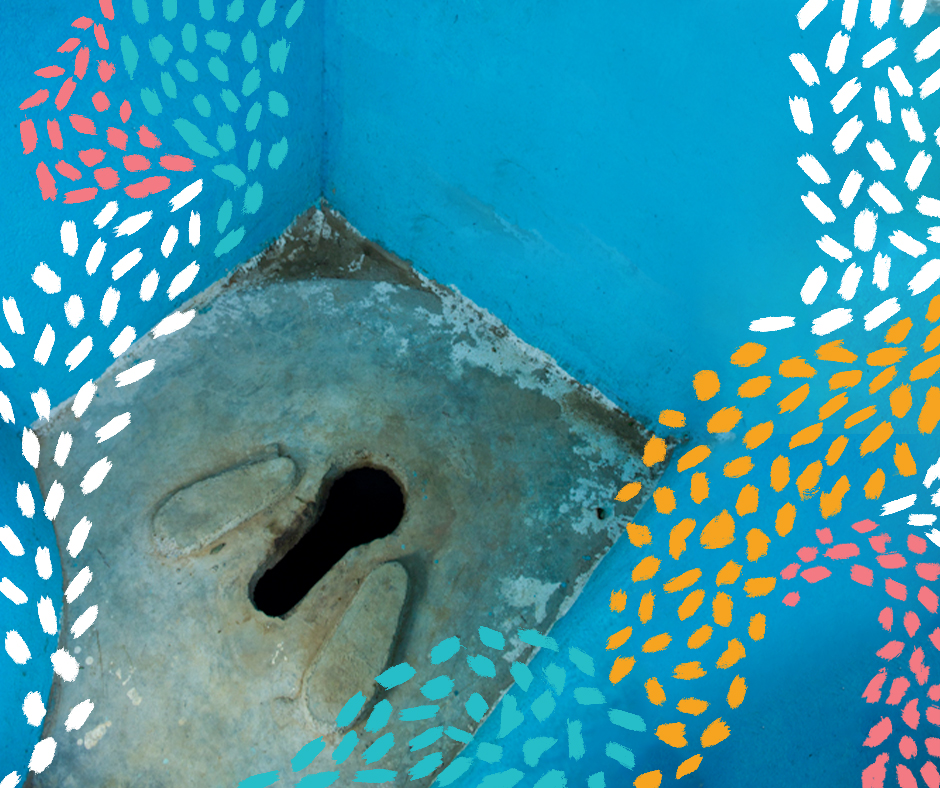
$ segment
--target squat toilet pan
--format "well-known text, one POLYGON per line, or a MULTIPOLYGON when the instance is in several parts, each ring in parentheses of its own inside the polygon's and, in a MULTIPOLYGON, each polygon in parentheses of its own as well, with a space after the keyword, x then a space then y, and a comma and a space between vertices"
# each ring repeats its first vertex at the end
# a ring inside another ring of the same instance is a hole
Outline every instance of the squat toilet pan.
MULTIPOLYGON (((143 337, 96 382, 97 394, 79 421, 66 401, 38 428, 43 448, 38 476, 44 495, 56 479, 69 491, 54 522, 66 586, 84 571, 93 578, 81 595, 63 604, 59 643, 81 666, 75 681, 55 680, 43 733, 58 738, 55 760, 29 783, 36 788, 234 786, 252 774, 280 770, 280 785, 294 785, 305 775, 335 766, 328 756, 349 729, 358 730, 360 746, 340 767, 343 786, 365 767, 360 752, 381 735, 393 731, 397 747, 377 767, 397 769, 396 786, 410 782, 406 770, 429 752, 409 752, 406 741, 433 724, 475 730, 463 703, 478 692, 492 709, 512 682, 509 665, 530 660, 535 650, 516 635, 520 629, 545 633, 564 612, 643 500, 614 505, 613 496, 625 483, 639 479, 648 490, 655 474, 640 461, 647 434, 633 421, 456 293, 423 279, 359 237, 336 214, 311 211, 262 257, 181 307, 197 311, 188 327, 163 338, 143 337), (481 625, 502 633, 508 641, 491 677, 476 675, 467 661, 482 650, 476 635, 481 625), (85 470, 105 455, 113 467, 100 488, 86 496, 78 491, 85 470), (402 662, 415 667, 416 679, 386 690, 373 677, 402 662), (295 774, 290 760, 305 744, 322 735, 326 753, 295 774), (431 648, 455 635, 465 646, 445 667, 429 662, 431 648), (382 731, 365 732, 363 724, 376 704, 387 699, 396 711, 382 731), (81 730, 64 732, 68 711, 88 698, 95 709, 81 730), (455 681, 447 697, 430 700, 420 691, 426 681, 444 673, 455 681), (135 384, 117 386, 116 374, 152 358, 155 371, 135 384), (131 413, 130 427, 100 445, 94 432, 122 413, 131 413), (337 729, 336 716, 357 692, 367 700, 351 725, 337 729), (64 468, 51 462, 61 432, 73 433, 73 448, 64 468), (99 607, 95 625, 75 638, 69 628, 91 604, 99 607), (83 518, 93 524, 80 553, 69 554, 70 535, 83 518), (435 716, 419 723, 399 719, 403 708, 438 705, 435 716)), ((437 744, 447 765, 464 745, 445 736, 437 744)))

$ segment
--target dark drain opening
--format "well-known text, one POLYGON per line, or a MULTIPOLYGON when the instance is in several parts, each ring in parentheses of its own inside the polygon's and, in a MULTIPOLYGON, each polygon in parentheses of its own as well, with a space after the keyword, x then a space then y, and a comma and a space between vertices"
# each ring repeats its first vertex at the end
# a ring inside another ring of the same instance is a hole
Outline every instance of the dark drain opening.
POLYGON ((253 603, 258 610, 270 616, 283 616, 299 603, 314 585, 352 548, 390 535, 397 527, 404 513, 405 504, 403 493, 397 482, 385 471, 367 467, 350 470, 334 481, 329 490, 320 517, 293 548, 258 580, 254 590, 253 603))

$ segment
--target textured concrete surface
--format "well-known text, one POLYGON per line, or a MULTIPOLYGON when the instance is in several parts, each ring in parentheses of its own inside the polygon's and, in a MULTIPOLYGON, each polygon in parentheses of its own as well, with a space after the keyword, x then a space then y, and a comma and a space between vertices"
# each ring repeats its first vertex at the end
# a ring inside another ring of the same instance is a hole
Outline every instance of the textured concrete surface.
MULTIPOLYGON (((473 675, 464 654, 447 666, 457 688, 432 721, 389 723, 400 745, 431 724, 476 728, 462 708, 466 696, 479 691, 492 708, 511 682, 509 663, 531 658, 533 650, 514 635, 518 627, 546 631, 568 607, 642 501, 612 505, 612 495, 623 483, 652 475, 639 459, 646 436, 634 422, 460 296, 414 274, 357 236, 339 217, 312 211, 289 230, 268 254, 194 300, 197 314, 187 328, 165 338, 143 338, 98 381, 98 394, 79 423, 64 402, 41 432, 44 455, 38 474, 44 493, 56 478, 70 490, 55 521, 66 585, 87 565, 95 579, 63 613, 61 645, 80 660, 81 674, 72 684, 56 680, 44 729, 61 737, 54 763, 30 783, 34 787, 232 785, 258 771, 283 770, 281 785, 293 785, 309 770, 292 775, 290 758, 319 734, 334 748, 341 737, 329 721, 345 699, 362 690, 370 699, 357 721, 358 728, 376 702, 387 697, 396 709, 427 704, 419 685, 441 672, 427 661, 431 647, 452 635, 472 636, 482 624, 505 633, 510 645, 492 680, 473 675), (364 465, 382 468, 405 490, 405 517, 391 536, 352 548, 284 618, 269 618, 251 604, 252 585, 295 544, 331 482, 348 469, 364 465), (386 691, 371 680, 381 669, 407 661, 417 668, 422 680, 386 691), (86 468, 106 454, 114 466, 101 488, 85 498, 77 489, 86 468), (82 730, 61 735, 68 710, 88 697, 96 708, 82 730), (115 374, 152 357, 156 370, 137 384, 115 389, 115 374), (83 515, 94 525, 77 561, 65 552, 69 533, 83 515), (131 426, 99 447, 94 431, 124 411, 132 414, 131 426), (99 605, 98 623, 76 640, 67 633, 72 622, 90 604, 99 605), (52 449, 61 431, 72 431, 75 445, 64 469, 51 463, 52 449)), ((364 734, 356 755, 343 765, 342 785, 363 765, 357 754, 380 734, 364 734)), ((419 752, 375 765, 399 769, 399 784, 409 779, 404 770, 427 753, 419 752)), ((461 745, 442 738, 445 764, 461 745)))

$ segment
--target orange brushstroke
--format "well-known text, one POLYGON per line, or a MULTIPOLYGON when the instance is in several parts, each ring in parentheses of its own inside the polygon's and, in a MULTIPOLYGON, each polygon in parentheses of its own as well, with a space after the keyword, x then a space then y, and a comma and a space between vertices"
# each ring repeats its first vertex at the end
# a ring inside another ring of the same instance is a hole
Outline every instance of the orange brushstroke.
POLYGON ((635 547, 641 547, 651 543, 652 539, 651 531, 648 527, 634 523, 628 523, 626 528, 629 540, 635 547))
POLYGON ((730 358, 731 363, 740 367, 748 367, 754 364, 763 358, 766 353, 766 347, 757 343, 748 342, 737 349, 730 358))
POLYGON ((844 436, 839 436, 831 443, 825 458, 827 465, 831 466, 835 464, 841 456, 848 443, 848 439, 844 436))
POLYGON ((663 588, 667 593, 671 593, 686 589, 698 581, 702 575, 702 571, 696 568, 685 572, 664 584, 663 588))
POLYGON ((606 650, 612 650, 618 648, 627 642, 632 633, 632 627, 626 627, 608 638, 606 650))
POLYGON ((762 531, 758 528, 753 528, 746 534, 747 548, 747 557, 748 561, 755 561, 767 554, 770 538, 762 531))
POLYGON ((674 493, 670 488, 665 487, 661 487, 654 491, 653 496, 655 507, 658 512, 664 514, 670 514, 676 507, 676 501, 674 493))
POLYGON ((686 452, 679 460, 676 467, 678 472, 682 472, 687 469, 695 466, 701 463, 711 455, 711 451, 709 447, 704 445, 700 445, 686 452))
POLYGON ((879 468, 871 474, 864 487, 865 497, 870 500, 876 500, 882 493, 884 489, 886 478, 883 470, 879 468))
POLYGON ((720 382, 716 373, 711 370, 702 370, 695 375, 693 381, 693 387, 699 400, 706 401, 710 399, 718 393, 720 389, 720 382))
POLYGON ((660 566, 660 561, 654 556, 650 555, 642 559, 633 570, 632 575, 632 580, 634 583, 648 580, 656 574, 660 566))
POLYGON ((611 683, 616 684, 631 672, 635 664, 635 658, 631 657, 618 657, 615 661, 610 672, 609 677, 611 683))
POLYGON ((628 501, 635 497, 640 491, 642 486, 640 482, 631 482, 624 486, 617 494, 615 500, 623 502, 628 501))
POLYGON ((761 396, 771 386, 772 380, 770 376, 760 376, 751 379, 740 385, 738 389, 738 396, 742 398, 755 398, 761 396))
POLYGON ((849 402, 847 393, 843 392, 829 399, 819 410, 819 420, 824 420, 846 405, 849 402))
POLYGON ((668 633, 663 633, 647 640, 642 647, 642 651, 645 653, 653 653, 661 651, 667 648, 672 639, 668 633))
POLYGON ((781 376, 788 378, 811 378, 816 375, 816 370, 803 359, 799 357, 795 357, 781 362, 778 371, 781 376))
POLYGON ((866 361, 869 366, 889 366, 896 363, 902 358, 907 355, 907 348, 882 348, 868 354, 866 361))
POLYGON ((694 519, 686 518, 681 521, 671 529, 669 539, 669 553, 674 559, 678 559, 681 554, 686 550, 686 539, 694 530, 696 524, 694 519))
POLYGON ((716 579, 716 586, 727 585, 733 585, 739 577, 743 566, 733 561, 728 561, 717 574, 716 579))
POLYGON ((708 498, 709 492, 709 487, 707 475, 703 472, 698 472, 692 475, 690 490, 690 496, 696 504, 701 504, 704 500, 708 498))
POLYGON ((789 481, 790 476, 789 469, 789 459, 781 455, 774 460, 771 466, 770 476, 772 488, 777 492, 782 491, 789 481))
POLYGON ((801 405, 808 395, 810 390, 809 384, 803 384, 781 400, 778 404, 780 414, 791 412, 801 405))
POLYGON ((750 618, 748 633, 751 639, 755 641, 763 639, 766 629, 766 616, 760 612, 750 618))
POLYGON ((655 600, 655 595, 651 592, 647 592, 641 599, 638 609, 638 616, 642 623, 644 624, 648 623, 652 616, 655 600))
POLYGON ((841 511, 844 497, 851 487, 847 476, 843 475, 834 485, 830 492, 823 492, 820 497, 820 510, 824 519, 833 516, 841 511))
POLYGON ((822 462, 818 460, 808 465, 796 480, 796 485, 800 495, 801 500, 806 500, 814 495, 822 473, 822 462))
POLYGON ((655 677, 652 677, 647 680, 644 686, 649 700, 653 705, 662 705, 666 700, 666 696, 662 686, 655 677))
POLYGON ((692 680, 706 675, 706 671, 701 666, 698 660, 693 662, 681 663, 677 665, 674 670, 674 678, 682 680, 692 680))
POLYGON ((701 589, 696 589, 686 596, 678 610, 678 615, 681 620, 686 620, 696 612, 704 600, 705 596, 705 591, 701 589))
POLYGON ((769 594, 775 587, 776 581, 776 577, 759 577, 747 580, 744 584, 744 589, 749 598, 760 597, 769 594))
POLYGON ((863 441, 860 448, 860 456, 864 456, 867 454, 875 451, 883 445, 892 435, 894 431, 892 425, 888 422, 883 422, 873 430, 863 441))
POLYGON ((649 467, 663 461, 666 457, 667 451, 667 445, 664 439, 654 435, 647 443, 644 450, 643 459, 644 464, 649 467))
POLYGON ((750 457, 745 455, 734 460, 728 463, 724 466, 724 475, 729 478, 739 478, 750 472, 754 468, 753 463, 750 457))
POLYGON ((727 738, 730 734, 730 730, 727 725, 719 717, 706 727, 701 736, 701 743, 703 747, 708 747, 719 743, 727 738))
POLYGON ((842 388, 850 388, 855 386, 862 380, 863 374, 861 370, 845 370, 832 375, 829 380, 829 386, 830 390, 842 388))
POLYGON ((910 385, 904 384, 894 389, 890 395, 890 404, 893 415, 898 418, 903 418, 909 411, 913 404, 913 399, 910 385))
POLYGON ((876 414, 877 410, 876 406, 869 406, 859 410, 846 418, 844 425, 846 429, 850 429, 865 420, 876 414))
POLYGON ((733 602, 731 598, 727 593, 719 592, 714 598, 712 603, 713 613, 713 619, 717 625, 724 627, 729 627, 732 620, 732 614, 733 602))
POLYGON ((622 612, 624 611, 627 599, 627 595, 622 590, 611 592, 610 609, 615 612, 622 612))
POLYGON ((759 502, 759 492, 758 488, 752 485, 745 485, 740 492, 736 504, 736 511, 739 516, 744 516, 757 511, 759 502))
POLYGON ((712 626, 704 625, 696 630, 688 639, 687 644, 688 648, 693 649, 699 648, 709 640, 713 632, 712 626))
POLYGON ((761 445, 772 436, 774 427, 772 420, 757 425, 749 430, 744 437, 743 442, 747 449, 752 450, 761 445))
POLYGON ((742 644, 737 639, 733 639, 728 642, 728 646, 716 663, 717 668, 725 669, 732 666, 742 659, 746 656, 745 650, 742 644))
POLYGON ((897 344, 905 340, 914 323, 910 317, 906 317, 896 323, 890 327, 885 336, 885 343, 897 344))
POLYGON ((940 388, 936 387, 932 387, 926 392, 924 404, 918 417, 918 431, 924 434, 931 434, 940 419, 940 388))
POLYGON ((894 462, 897 469, 901 476, 908 477, 915 475, 917 471, 916 463, 912 455, 909 447, 907 443, 896 444, 894 456, 894 462))
POLYGON ((792 530, 795 521, 796 511, 795 506, 791 503, 786 503, 778 511, 775 524, 775 529, 779 536, 784 537, 792 530))
POLYGON ((731 544, 734 540, 735 525, 733 519, 727 510, 723 510, 720 514, 713 518, 702 530, 700 537, 700 542, 705 549, 718 549, 731 544))
POLYGON ((696 771, 699 767, 703 760, 703 756, 700 754, 699 754, 687 759, 680 764, 676 773, 676 779, 679 779, 696 771))
POLYGON ((842 346, 843 340, 834 340, 819 347, 816 352, 817 358, 824 361, 829 361, 845 363, 852 363, 857 359, 857 355, 842 346))
POLYGON ((742 412, 737 407, 726 407, 717 411, 709 420, 707 424, 707 429, 709 433, 723 433, 728 432, 734 428, 743 416, 742 412))
POLYGON ((683 713, 689 714, 697 716, 706 711, 709 705, 706 701, 692 697, 680 699, 677 705, 677 710, 683 713))

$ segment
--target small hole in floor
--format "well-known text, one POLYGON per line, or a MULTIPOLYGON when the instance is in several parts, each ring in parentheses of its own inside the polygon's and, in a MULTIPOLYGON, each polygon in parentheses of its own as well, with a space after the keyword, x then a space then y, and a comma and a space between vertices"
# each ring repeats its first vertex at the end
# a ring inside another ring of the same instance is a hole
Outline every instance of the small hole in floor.
POLYGON ((602 520, 605 518, 606 514, 605 510, 601 507, 597 507, 596 510, 597 519, 602 520))
POLYGON ((315 523, 306 523, 307 531, 297 544, 274 566, 259 578, 253 594, 253 603, 258 610, 270 616, 283 616, 296 606, 322 577, 353 548, 390 535, 397 527, 404 513, 405 503, 402 489, 388 473, 380 469, 365 467, 350 470, 335 480, 329 489, 321 514, 315 523))

